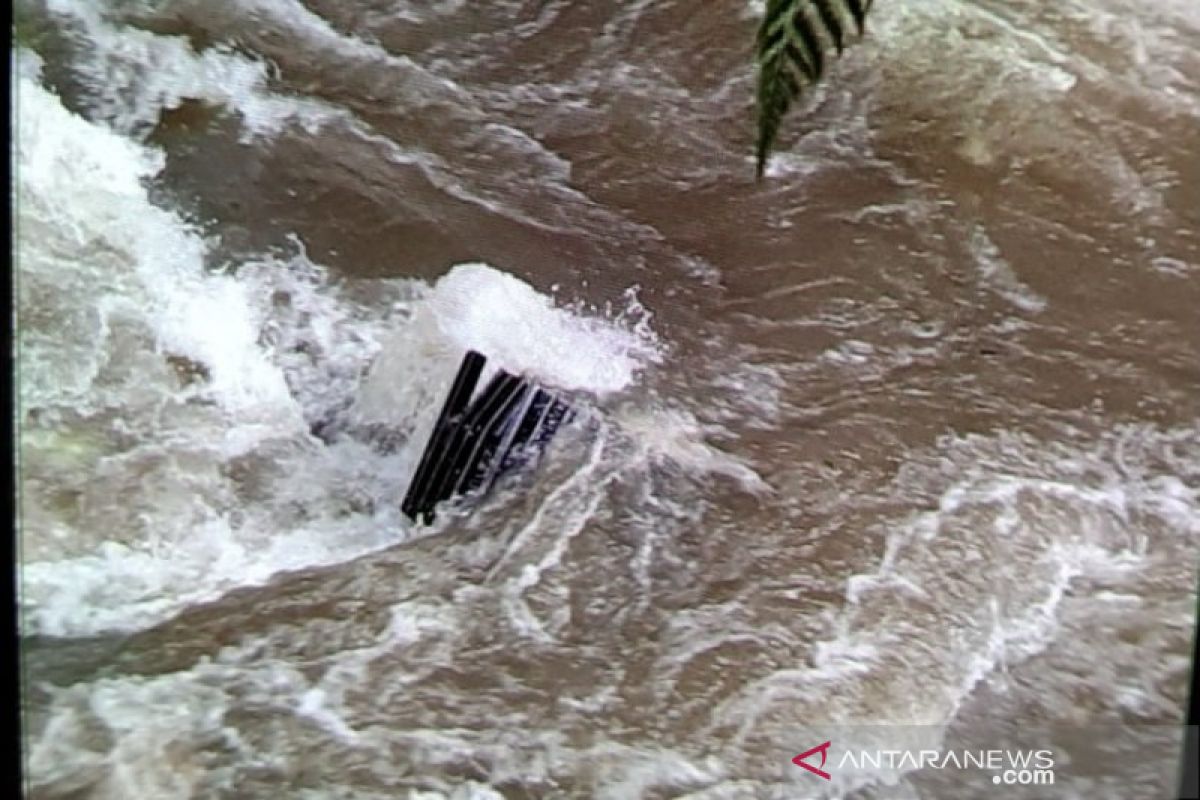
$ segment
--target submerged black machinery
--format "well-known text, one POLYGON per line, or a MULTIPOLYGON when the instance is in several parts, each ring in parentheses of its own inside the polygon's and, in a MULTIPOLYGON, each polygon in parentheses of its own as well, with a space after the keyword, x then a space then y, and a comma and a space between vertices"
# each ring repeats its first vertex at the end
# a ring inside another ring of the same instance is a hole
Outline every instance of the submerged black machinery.
POLYGON ((481 392, 475 392, 487 358, 476 351, 468 351, 462 361, 421 458, 402 505, 402 510, 411 520, 432 523, 437 504, 456 496, 487 493, 500 475, 524 464, 550 440, 572 409, 562 398, 525 378, 498 369, 481 392))

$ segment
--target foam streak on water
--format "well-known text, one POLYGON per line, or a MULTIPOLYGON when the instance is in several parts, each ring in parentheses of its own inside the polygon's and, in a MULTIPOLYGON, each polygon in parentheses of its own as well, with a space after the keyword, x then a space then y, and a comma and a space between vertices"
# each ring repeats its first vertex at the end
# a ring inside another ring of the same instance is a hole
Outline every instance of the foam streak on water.
MULTIPOLYGON (((873 9, 866 34, 799 103, 762 182, 753 181, 748 53, 761 2, 335 2, 54 0, 29 6, 14 69, 21 488, 21 609, 28 663, 29 771, 37 798, 609 798, 974 797, 993 788, 977 776, 898 768, 838 772, 825 784, 790 759, 827 738, 837 747, 938 749, 1040 726, 1176 726, 1188 673, 1200 521, 1200 251, 1194 130, 1200 111, 1199 19, 1193 1, 892 0, 873 9), (447 504, 432 527, 415 527, 397 508, 463 354, 471 349, 568 397, 576 413, 532 472, 505 476, 479 505, 447 504)), ((1058 788, 1085 796, 1165 795, 1171 747, 1133 758, 1108 740, 1105 759, 1062 745, 1058 788)))
POLYGON ((365 312, 337 299, 301 251, 289 264, 270 260, 239 265, 238 277, 205 272, 206 241, 177 216, 150 203, 145 185, 162 167, 162 154, 67 112, 36 80, 36 65, 19 81, 18 138, 22 398, 25 487, 23 592, 28 632, 74 635, 145 626, 184 606, 287 570, 343 560, 405 539, 409 527, 393 510, 414 458, 408 448, 388 457, 353 439, 326 448, 308 435, 308 425, 355 403, 363 421, 388 423, 401 438, 429 430, 439 397, 465 348, 481 348, 507 369, 529 373, 558 388, 601 395, 629 386, 639 366, 658 355, 650 334, 562 310, 515 278, 480 264, 456 268, 433 290, 398 282, 389 288, 400 307, 365 312), (238 476, 244 469, 261 470, 273 496, 256 504, 238 476), (370 513, 345 518, 355 504, 370 513), (371 377, 365 370, 381 349, 371 377), (372 402, 387 412, 371 415, 372 402))

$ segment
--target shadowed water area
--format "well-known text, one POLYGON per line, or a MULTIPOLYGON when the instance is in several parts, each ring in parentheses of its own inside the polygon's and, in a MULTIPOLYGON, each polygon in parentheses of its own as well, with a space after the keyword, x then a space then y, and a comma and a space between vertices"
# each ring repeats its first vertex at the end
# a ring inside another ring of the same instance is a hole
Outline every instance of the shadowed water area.
MULTIPOLYGON (((762 7, 742 2, 48 1, 21 6, 23 48, 15 55, 23 635, 32 798, 963 798, 994 790, 991 772, 837 768, 826 782, 790 762, 815 744, 920 742, 926 748, 1052 747, 1059 796, 1172 797, 1195 618, 1200 492, 1200 17, 1193 1, 878 0, 866 32, 792 114, 763 181, 754 181, 752 46, 762 7), (413 525, 398 507, 463 347, 479 345, 571 393, 580 410, 534 473, 509 477, 477 509, 448 509, 431 528, 413 525)), ((1046 787, 1011 787, 1012 797, 1047 797, 1046 787)))

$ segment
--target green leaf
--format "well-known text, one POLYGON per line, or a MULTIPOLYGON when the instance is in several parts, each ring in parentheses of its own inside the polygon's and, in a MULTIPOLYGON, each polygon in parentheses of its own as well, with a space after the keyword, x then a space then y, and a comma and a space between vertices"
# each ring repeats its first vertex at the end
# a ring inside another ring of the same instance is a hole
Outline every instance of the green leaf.
POLYGON ((846 43, 846 32, 851 26, 861 36, 864 31, 865 18, 873 0, 768 0, 766 13, 757 34, 757 60, 758 64, 756 174, 761 178, 784 118, 805 87, 817 82, 823 75, 827 56, 831 50, 841 53, 846 43))

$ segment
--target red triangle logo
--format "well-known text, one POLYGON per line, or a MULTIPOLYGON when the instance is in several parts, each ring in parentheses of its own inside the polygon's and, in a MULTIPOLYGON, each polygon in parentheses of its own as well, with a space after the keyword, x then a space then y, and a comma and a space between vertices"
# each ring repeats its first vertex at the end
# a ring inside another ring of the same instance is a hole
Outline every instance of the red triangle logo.
POLYGON ((827 759, 827 753, 828 749, 831 745, 831 741, 827 741, 822 744, 800 754, 792 759, 793 763, 813 773, 826 780, 831 780, 831 775, 819 768, 805 762, 805 759, 819 752, 821 756, 820 767, 824 767, 827 759))

